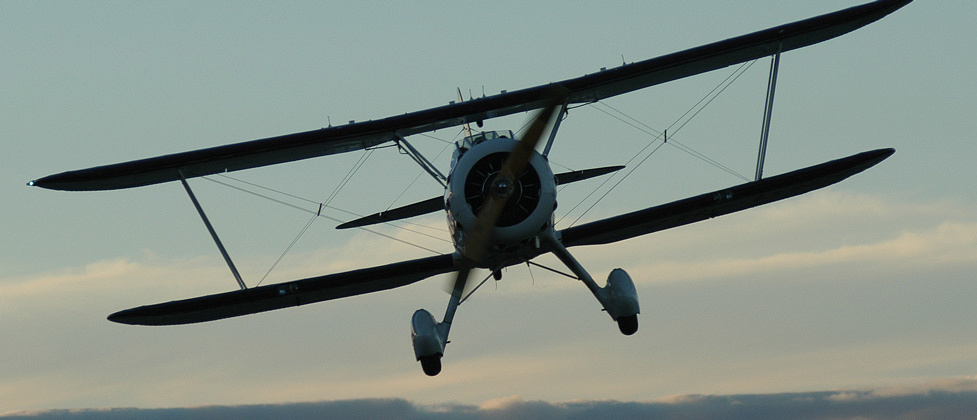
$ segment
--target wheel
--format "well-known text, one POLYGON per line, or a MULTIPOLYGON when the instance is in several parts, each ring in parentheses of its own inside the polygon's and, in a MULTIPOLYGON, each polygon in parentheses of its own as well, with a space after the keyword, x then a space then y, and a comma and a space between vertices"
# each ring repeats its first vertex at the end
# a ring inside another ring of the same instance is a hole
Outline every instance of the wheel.
POLYGON ((619 317, 617 320, 620 331, 625 335, 632 335, 636 332, 638 328, 638 324, 637 315, 633 315, 631 316, 623 317, 619 317))
POLYGON ((430 376, 434 376, 438 375, 441 371, 442 367, 441 362, 441 356, 437 355, 432 356, 426 356, 419 359, 423 370, 426 375, 430 376))

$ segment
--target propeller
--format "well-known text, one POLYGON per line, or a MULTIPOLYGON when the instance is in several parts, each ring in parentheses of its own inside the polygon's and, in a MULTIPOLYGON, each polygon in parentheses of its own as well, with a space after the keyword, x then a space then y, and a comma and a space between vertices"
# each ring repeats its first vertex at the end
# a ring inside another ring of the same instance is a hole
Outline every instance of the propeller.
MULTIPOLYGON (((529 128, 503 163, 501 168, 484 190, 488 193, 484 203, 478 211, 472 229, 468 234, 462 249, 462 261, 451 292, 453 299, 460 299, 465 290, 471 270, 481 262, 490 243, 492 231, 502 215, 508 201, 514 194, 519 177, 524 173, 531 157, 545 130, 553 118, 558 106, 563 104, 567 93, 563 87, 554 86, 547 99, 545 105, 534 118, 529 128)), ((446 315, 446 321, 450 321, 450 317, 446 315)))
MULTIPOLYGON (((540 199, 541 187, 539 175, 528 164, 521 174, 515 177, 513 183, 513 191, 504 207, 500 217, 494 225, 501 227, 506 227, 515 225, 529 217, 535 209, 540 199)), ((506 160, 508 153, 500 152, 488 155, 475 163, 467 177, 464 186, 464 194, 474 213, 478 214, 488 201, 488 197, 493 195, 491 190, 495 187, 494 181, 506 160)))

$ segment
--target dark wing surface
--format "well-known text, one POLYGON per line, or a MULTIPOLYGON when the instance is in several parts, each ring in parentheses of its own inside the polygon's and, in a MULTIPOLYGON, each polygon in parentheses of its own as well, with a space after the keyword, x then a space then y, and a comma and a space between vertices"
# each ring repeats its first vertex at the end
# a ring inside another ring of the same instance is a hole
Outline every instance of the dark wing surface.
MULTIPOLYGON (((382 119, 263 139, 56 174, 31 181, 30 185, 53 189, 81 191, 129 188, 230 171, 252 168, 362 149, 411 135, 536 109, 543 106, 552 86, 543 85, 382 119)), ((568 103, 587 103, 762 57, 811 45, 842 35, 880 19, 907 4, 913 0, 879 0, 874 2, 647 60, 555 83, 568 90, 568 103)))
POLYGON ((764 179, 642 210, 565 229, 560 232, 563 245, 568 246, 606 244, 700 221, 792 197, 831 185, 876 165, 893 154, 895 149, 878 149, 764 179))
POLYGON ((257 287, 177 301, 144 306, 121 311, 110 315, 108 319, 115 322, 136 325, 174 325, 204 322, 267 311, 401 287, 437 275, 456 270, 454 258, 450 253, 437 256, 283 283, 257 287))
POLYGON ((444 210, 444 196, 438 196, 422 201, 397 208, 377 213, 338 225, 336 229, 345 229, 366 226, 376 224, 418 216, 444 210))

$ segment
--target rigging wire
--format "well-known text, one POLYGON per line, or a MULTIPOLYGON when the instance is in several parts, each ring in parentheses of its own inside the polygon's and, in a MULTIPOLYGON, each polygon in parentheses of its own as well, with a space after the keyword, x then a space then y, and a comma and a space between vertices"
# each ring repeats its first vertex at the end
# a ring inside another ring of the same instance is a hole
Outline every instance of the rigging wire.
MULTIPOLYGON (((665 131, 671 131, 673 135, 680 131, 753 66, 759 60, 753 60, 742 64, 665 129, 665 131)), ((595 106, 594 108, 645 133, 656 137, 655 140, 663 136, 663 132, 659 132, 646 124, 606 103, 599 104, 614 111, 620 116, 615 115, 595 106)), ((743 175, 683 143, 670 137, 668 143, 685 152, 736 177, 749 181, 750 179, 743 175)))
MULTIPOLYGON (((315 217, 320 217, 338 223, 346 222, 344 220, 323 214, 319 210, 318 212, 267 196, 230 184, 205 176, 203 179, 259 197, 311 214, 315 217)), ((436 255, 444 253, 427 247, 417 244, 371 229, 364 227, 360 227, 359 229, 372 233, 372 234, 396 241, 416 248, 421 249, 436 255)), ((441 237, 411 230, 402 226, 395 226, 395 227, 445 242, 451 242, 441 237)), ((356 214, 330 207, 336 210, 355 215, 356 214)), ((256 287, 262 284, 260 283, 251 287, 256 287)), ((265 274, 262 281, 269 275, 265 274)))
MULTIPOLYGON (((297 234, 289 244, 272 264, 259 281, 258 286, 264 281, 277 266, 300 239, 309 229, 321 213, 321 206, 319 212, 311 217, 305 225, 297 234)), ((375 149, 370 149, 361 155, 359 159, 347 173, 343 180, 336 187, 333 191, 320 205, 327 207, 340 191, 349 181, 352 177, 373 153, 375 149)))
MULTIPOLYGON (((318 202, 246 181, 234 178, 224 174, 218 174, 225 178, 253 187, 271 191, 284 196, 318 205, 318 210, 314 211, 253 191, 209 177, 202 177, 209 181, 263 198, 290 207, 313 214, 310 219, 288 245, 262 277, 256 285, 257 287, 263 282, 310 228, 317 218, 322 217, 340 223, 344 221, 324 214, 322 209, 330 209, 353 215, 357 214, 333 207, 329 204, 348 183, 356 173, 365 163, 375 149, 367 149, 367 153, 362 155, 346 175, 324 201, 318 202)), ((437 254, 442 253, 435 250, 367 228, 361 228, 365 231, 437 254)), ((401 226, 394 225, 395 227, 445 242, 449 242, 444 238, 420 232, 401 226)))
MULTIPOLYGON (((395 197, 384 211, 390 210, 396 202, 406 194, 409 189, 427 172, 421 170, 413 179, 402 191, 396 198, 395 197)), ((447 142, 441 150, 434 158, 434 161, 441 157, 453 142, 447 142)))
POLYGON ((450 145, 454 143, 453 141, 449 140, 445 140, 441 138, 431 135, 427 133, 417 133, 416 135, 424 136, 437 141, 448 144, 450 145))
MULTIPOLYGON (((313 200, 308 199, 283 192, 246 181, 231 177, 224 174, 218 174, 222 177, 254 187, 263 189, 313 204, 318 204, 321 206, 318 211, 314 210, 310 210, 276 198, 258 193, 238 186, 205 176, 202 178, 214 183, 265 199, 285 206, 339 223, 347 221, 322 214, 322 209, 328 209, 347 214, 353 217, 363 217, 363 215, 335 207, 322 205, 313 200)), ((397 228, 413 233, 444 242, 450 243, 450 241, 440 236, 436 236, 413 230, 404 226, 392 225, 397 228)), ((416 227, 427 227, 423 225, 411 224, 416 227)), ((373 233, 377 233, 367 229, 363 229, 373 233)), ((419 247, 422 249, 428 250, 427 248, 419 247)))
POLYGON ((580 280, 580 278, 574 275, 570 274, 564 272, 544 265, 531 261, 526 261, 527 265, 535 266, 554 273, 570 278, 574 280, 580 280))
MULTIPOLYGON (((653 137, 652 141, 645 145, 624 164, 630 168, 613 185, 571 223, 572 227, 620 184, 664 145, 671 144, 680 150, 685 152, 736 177, 749 181, 750 179, 713 159, 678 141, 663 136, 670 130, 674 133, 682 130, 685 126, 746 72, 758 60, 752 60, 741 65, 678 118, 661 133, 644 123, 605 103, 599 104, 614 111, 617 115, 597 106, 598 102, 590 103, 593 108, 634 128, 653 137), (629 164, 637 159, 659 140, 663 141, 633 166, 629 164)), ((612 179, 607 178, 560 219, 560 222, 612 179)))
MULTIPOLYGON (((606 191, 585 210, 571 223, 571 226, 575 225, 579 220, 591 210, 611 192, 625 180, 634 170, 633 169, 622 176, 606 191)), ((663 142, 657 146, 634 166, 635 169, 642 164, 653 155, 662 147, 667 143, 663 142)))
MULTIPOLYGON (((726 172, 748 181, 749 179, 692 148, 673 139, 664 139, 664 132, 661 133, 644 123, 605 103, 599 103, 618 115, 596 106, 599 102, 594 102, 577 106, 591 105, 595 109, 653 137, 652 141, 647 144, 625 163, 631 169, 622 175, 618 180, 579 216, 574 220, 571 226, 575 224, 639 167, 666 144, 671 144, 677 148, 726 172), (657 140, 663 140, 633 166, 629 164, 642 156, 657 140)), ((276 260, 257 284, 260 285, 308 230, 317 218, 322 217, 337 222, 344 221, 321 213, 324 208, 355 215, 351 212, 330 206, 332 201, 365 163, 375 150, 382 147, 368 148, 334 189, 322 202, 318 202, 231 177, 224 174, 218 175, 250 186, 267 190, 295 199, 317 204, 320 208, 314 212, 302 207, 208 177, 204 179, 288 206, 303 211, 314 214, 276 260)), ((739 66, 736 70, 708 93, 667 128, 675 133, 683 128, 751 67, 758 60, 753 60, 739 66)), ((361 227, 365 231, 437 254, 438 251, 367 228, 361 227)), ((567 214, 572 212, 610 181, 609 177, 570 210, 567 214)), ((386 224, 428 237, 448 242, 443 238, 416 231, 387 221, 386 224)), ((440 157, 452 142, 424 133, 420 134, 424 136, 447 144, 437 156, 440 157)), ((393 202, 401 198, 420 176, 419 174, 393 202)), ((549 270, 556 271, 528 260, 527 263, 549 270)), ((526 122, 517 132, 524 130, 530 122, 526 122)), ((475 289, 487 281, 487 277, 475 289)))
POLYGON ((490 278, 493 276, 493 272, 490 271, 488 275, 470 291, 462 298, 459 301, 458 305, 461 305, 463 303, 490 278))
MULTIPOLYGON (((750 179, 743 175, 687 145, 671 137, 662 140, 668 140, 664 144, 669 144, 688 154, 705 162, 736 177, 749 181, 750 179)), ((645 133, 654 136, 656 140, 663 138, 665 132, 659 132, 619 110, 607 104, 602 104, 602 106, 609 108, 625 118, 620 117, 600 108, 596 107, 594 108, 645 133), (624 118, 634 121, 636 124, 628 122, 624 118)), ((689 121, 699 113, 702 109, 700 109, 681 125, 677 128, 673 130, 674 125, 678 122, 678 120, 664 131, 672 130, 672 134, 679 131, 686 126, 689 121)), ((710 101, 703 106, 707 105, 712 102, 710 101)), ((682 116, 689 114, 687 113, 682 116)))

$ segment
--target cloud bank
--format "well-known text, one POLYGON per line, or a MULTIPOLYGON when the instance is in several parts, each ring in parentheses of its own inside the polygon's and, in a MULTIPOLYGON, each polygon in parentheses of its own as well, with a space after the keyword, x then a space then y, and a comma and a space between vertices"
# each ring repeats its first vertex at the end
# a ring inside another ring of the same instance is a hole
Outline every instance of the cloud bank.
MULTIPOLYGON (((397 290, 217 322, 170 328, 133 328, 104 321, 106 315, 122 308, 228 290, 234 283, 219 257, 170 258, 150 252, 0 281, 0 317, 5 341, 0 370, 0 412, 71 407, 225 407, 289 401, 373 401, 377 398, 400 398, 421 412, 446 400, 470 405, 511 393, 532 401, 601 400, 646 401, 673 394, 738 395, 888 386, 906 381, 973 374, 977 361, 972 319, 977 318, 973 273, 977 268, 977 224, 972 207, 941 203, 901 203, 872 196, 831 191, 639 239, 617 246, 580 248, 580 257, 595 274, 623 265, 637 281, 643 309, 641 333, 624 339, 582 286, 564 278, 519 266, 509 270, 502 282, 483 288, 461 313, 464 327, 457 330, 446 371, 434 381, 421 374, 410 350, 407 318, 420 306, 439 313, 446 299, 437 278, 397 290)), ((277 275, 294 279, 374 263, 383 238, 363 234, 343 245, 297 254, 277 275)), ((418 255, 401 245, 382 257, 394 260, 418 255)), ((556 413, 569 409, 555 404, 556 413)))
POLYGON ((977 419, 977 380, 966 378, 914 389, 901 388, 795 393, 727 395, 686 395, 669 397, 653 402, 586 401, 559 402, 526 401, 517 396, 488 401, 479 405, 448 404, 444 405, 419 405, 404 399, 366 399, 301 403, 152 409, 122 408, 32 411, 1 415, 2 419, 29 419, 36 420, 59 419, 85 420, 90 419, 222 419, 229 418, 274 419, 288 418, 296 420, 330 418, 359 419, 378 418, 466 420, 495 419, 669 419, 788 419, 801 420, 830 419, 834 420, 853 419, 977 419))

